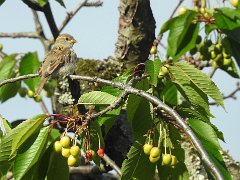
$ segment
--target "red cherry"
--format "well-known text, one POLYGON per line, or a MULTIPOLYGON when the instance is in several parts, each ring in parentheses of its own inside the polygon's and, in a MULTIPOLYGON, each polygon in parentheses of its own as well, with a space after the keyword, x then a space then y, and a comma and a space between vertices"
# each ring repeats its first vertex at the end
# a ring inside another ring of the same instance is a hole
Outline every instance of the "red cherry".
POLYGON ((98 156, 102 158, 104 155, 104 149, 103 148, 99 148, 97 152, 98 156))
POLYGON ((91 150, 87 150, 85 153, 85 155, 88 160, 92 159, 92 151, 91 150))

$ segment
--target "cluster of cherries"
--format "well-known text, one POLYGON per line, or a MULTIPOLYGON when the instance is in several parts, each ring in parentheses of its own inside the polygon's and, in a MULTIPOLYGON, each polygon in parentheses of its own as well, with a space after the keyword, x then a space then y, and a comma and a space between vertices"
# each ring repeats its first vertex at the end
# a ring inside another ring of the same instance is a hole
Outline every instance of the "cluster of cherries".
MULTIPOLYGON (((148 143, 143 146, 143 150, 146 155, 149 155, 149 160, 151 163, 155 163, 159 161, 161 153, 161 151, 159 147, 153 147, 153 145, 149 143, 148 143)), ((173 166, 173 167, 177 164, 177 160, 176 156, 169 154, 166 153, 166 151, 163 155, 162 153, 162 164, 168 166, 173 166)))
MULTIPOLYGON (((60 141, 56 141, 54 144, 54 148, 55 152, 60 153, 61 153, 63 157, 67 158, 68 167, 69 166, 78 166, 80 162, 81 155, 81 151, 80 147, 76 144, 76 141, 71 147, 71 138, 68 136, 62 136, 60 139, 60 141)), ((85 156, 87 160, 91 160, 96 156, 94 150, 89 149, 85 151, 85 156)), ((98 155, 101 159, 104 155, 104 149, 100 147, 99 148, 97 152, 98 155)))

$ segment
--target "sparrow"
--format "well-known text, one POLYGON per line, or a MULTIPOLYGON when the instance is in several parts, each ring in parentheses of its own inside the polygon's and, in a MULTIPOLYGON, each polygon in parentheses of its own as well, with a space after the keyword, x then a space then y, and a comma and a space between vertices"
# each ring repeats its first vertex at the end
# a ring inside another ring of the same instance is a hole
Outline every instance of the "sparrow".
POLYGON ((39 70, 40 81, 37 87, 34 95, 35 97, 40 94, 42 89, 43 89, 45 83, 51 78, 62 78, 74 73, 75 68, 76 66, 77 56, 73 49, 72 50, 73 45, 77 42, 71 35, 67 34, 62 34, 57 37, 57 38, 52 49, 47 53, 39 70))

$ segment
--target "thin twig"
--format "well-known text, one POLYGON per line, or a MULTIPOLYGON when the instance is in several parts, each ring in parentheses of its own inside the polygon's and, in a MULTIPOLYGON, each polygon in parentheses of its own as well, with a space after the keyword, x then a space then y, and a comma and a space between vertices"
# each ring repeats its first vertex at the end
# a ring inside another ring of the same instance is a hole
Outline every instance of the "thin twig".
POLYGON ((110 165, 116 172, 119 176, 122 176, 121 170, 112 159, 108 156, 106 155, 108 154, 104 154, 104 156, 102 157, 106 163, 110 165))
POLYGON ((43 100, 39 102, 41 108, 44 114, 50 115, 48 114, 50 114, 48 110, 44 101, 43 100))
POLYGON ((212 68, 208 75, 211 79, 215 73, 217 69, 213 67, 212 68))
POLYGON ((172 18, 178 9, 184 1, 185 0, 179 0, 179 2, 173 11, 169 18, 170 20, 172 18))
POLYGON ((70 21, 78 12, 81 8, 85 6, 86 7, 97 7, 102 5, 103 3, 100 1, 99 0, 95 2, 88 2, 88 0, 84 0, 84 1, 79 3, 74 10, 71 11, 67 13, 67 14, 60 27, 59 28, 59 32, 61 33, 62 31, 70 21))
MULTIPOLYGON (((235 100, 238 98, 235 96, 240 90, 240 84, 238 81, 237 86, 237 88, 231 92, 231 93, 226 96, 223 95, 223 100, 230 99, 231 98, 235 100)), ((215 102, 210 102, 209 105, 219 105, 215 102)))
POLYGON ((0 33, 0 37, 3 38, 31 38, 35 39, 39 38, 39 35, 35 32, 19 32, 17 33, 0 33))
POLYGON ((0 87, 6 84, 10 83, 14 83, 14 82, 26 79, 38 77, 40 75, 38 74, 28 74, 26 75, 25 75, 13 78, 7 79, 1 82, 0 83, 0 87))

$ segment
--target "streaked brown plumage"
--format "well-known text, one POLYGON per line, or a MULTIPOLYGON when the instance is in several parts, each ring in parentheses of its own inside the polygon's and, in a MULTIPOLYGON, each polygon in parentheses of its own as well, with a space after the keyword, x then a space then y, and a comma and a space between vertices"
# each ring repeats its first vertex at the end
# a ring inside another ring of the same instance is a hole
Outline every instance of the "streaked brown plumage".
POLYGON ((38 86, 35 92, 34 96, 36 96, 40 94, 42 89, 43 89, 45 83, 51 78, 56 78, 63 77, 68 75, 73 74, 75 68, 75 64, 77 60, 77 56, 75 52, 74 52, 72 48, 73 44, 77 42, 71 35, 67 34, 61 34, 57 38, 53 48, 48 52, 41 66, 39 71, 39 75, 41 78, 38 86))

